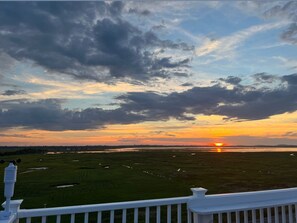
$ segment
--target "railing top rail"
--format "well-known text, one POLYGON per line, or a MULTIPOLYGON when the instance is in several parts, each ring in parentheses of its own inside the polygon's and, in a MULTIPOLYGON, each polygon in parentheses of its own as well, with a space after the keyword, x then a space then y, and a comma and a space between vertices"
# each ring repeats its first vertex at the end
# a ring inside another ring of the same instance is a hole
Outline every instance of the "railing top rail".
POLYGON ((297 199, 286 199, 288 200, 284 200, 276 201, 278 200, 271 201, 267 201, 251 203, 246 203, 236 204, 230 205, 228 204, 224 206, 214 206, 194 207, 190 207, 190 211, 200 214, 209 214, 218 213, 233 212, 247 210, 259 209, 273 207, 277 207, 289 205, 297 204, 297 199))
POLYGON ((142 200, 136 201, 121 202, 109 203, 98 204, 84 205, 70 206, 50 208, 28 209, 22 209, 18 211, 18 218, 36 217, 41 216, 61 215, 79 213, 106 211, 125 209, 139 208, 157 206, 178 204, 187 203, 190 197, 188 196, 186 197, 167 198, 161 199, 142 200))
POLYGON ((292 193, 297 193, 297 187, 291 187, 293 188, 289 188, 273 189, 269 190, 251 191, 245 192, 227 193, 219 194, 205 195, 208 197, 218 197, 216 196, 225 197, 242 196, 261 195, 265 195, 270 194, 268 195, 279 193, 277 194, 292 193))
POLYGON ((297 188, 289 188, 287 189, 281 189, 260 191, 246 192, 223 194, 210 195, 195 197, 190 198, 188 203, 190 210, 196 213, 203 214, 214 213, 235 211, 244 210, 248 210, 262 208, 277 206, 292 204, 297 203, 297 188))

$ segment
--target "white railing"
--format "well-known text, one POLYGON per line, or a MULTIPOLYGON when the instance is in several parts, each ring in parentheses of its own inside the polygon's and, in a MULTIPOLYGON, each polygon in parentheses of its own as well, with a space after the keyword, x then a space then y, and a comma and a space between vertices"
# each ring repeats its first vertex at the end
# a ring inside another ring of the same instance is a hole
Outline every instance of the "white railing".
POLYGON ((5 185, 5 192, 6 202, 2 205, 6 208, 0 214, 0 223, 65 223, 144 223, 210 223, 214 222, 219 223, 297 223, 297 188, 284 189, 250 192, 210 195, 205 195, 207 190, 203 188, 192 188, 193 195, 188 197, 183 197, 160 199, 135 201, 112 203, 49 208, 31 209, 19 209, 23 200, 11 200, 14 190, 14 184, 16 181, 16 173, 17 169, 15 165, 11 164, 5 169, 5 175, 4 179, 5 185))
POLYGON ((272 190, 249 192, 236 193, 213 195, 205 195, 207 190, 203 188, 192 189, 193 195, 188 202, 188 207, 192 214, 194 222, 211 222, 215 221, 219 223, 223 223, 224 222, 229 223, 233 222, 240 223, 240 222, 247 223, 251 222, 256 223, 273 223, 271 222, 280 223, 296 223, 297 219, 297 188, 293 188, 272 190))
POLYGON ((88 223, 91 216, 93 222, 101 223, 102 222, 110 222, 108 223, 120 222, 124 223, 129 222, 135 222, 133 223, 144 222, 146 223, 153 222, 161 223, 161 221, 171 223, 173 218, 177 223, 188 222, 183 213, 186 213, 187 209, 186 204, 190 197, 179 197, 177 198, 160 199, 150 200, 136 201, 113 203, 101 204, 87 205, 52 208, 47 208, 24 210, 19 210, 17 217, 19 219, 25 218, 27 223, 31 223, 31 219, 35 217, 42 220, 38 222, 46 223, 49 218, 51 223, 52 222, 60 223, 62 218, 68 219, 68 222, 72 223, 77 222, 81 222, 88 223), (54 216, 54 218, 50 218, 50 216, 54 216))

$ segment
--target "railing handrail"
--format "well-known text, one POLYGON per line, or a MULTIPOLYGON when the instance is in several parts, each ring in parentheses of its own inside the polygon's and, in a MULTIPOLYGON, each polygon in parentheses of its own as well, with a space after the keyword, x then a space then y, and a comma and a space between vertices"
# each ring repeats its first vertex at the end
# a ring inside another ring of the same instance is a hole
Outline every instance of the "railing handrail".
POLYGON ((72 206, 56 207, 50 208, 26 209, 22 209, 18 211, 18 218, 38 217, 41 216, 63 215, 67 214, 86 213, 93 212, 106 211, 126 209, 130 209, 139 208, 168 205, 173 205, 178 204, 187 203, 190 197, 189 195, 185 197, 177 197, 173 198, 155 199, 146 200, 132 201, 123 202, 105 203, 100 204, 80 205, 72 206))
POLYGON ((193 197, 189 199, 188 204, 191 211, 196 213, 203 214, 207 214, 214 213, 235 211, 256 209, 259 208, 265 208, 269 207, 293 204, 297 204, 297 188, 289 188, 285 189, 281 189, 258 191, 223 194, 207 195, 197 197, 193 197))

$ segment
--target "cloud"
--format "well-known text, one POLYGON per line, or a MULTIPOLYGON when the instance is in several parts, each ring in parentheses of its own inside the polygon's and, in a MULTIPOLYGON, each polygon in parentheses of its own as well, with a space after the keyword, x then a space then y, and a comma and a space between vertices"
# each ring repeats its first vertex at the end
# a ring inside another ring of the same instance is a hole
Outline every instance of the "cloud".
POLYGON ((186 87, 192 87, 194 85, 191 83, 187 82, 182 84, 181 85, 181 86, 186 87))
POLYGON ((286 31, 281 35, 282 39, 283 39, 288 42, 293 44, 297 44, 297 23, 292 23, 286 31))
POLYGON ((113 2, 30 2, 0 2, 0 49, 14 59, 21 61, 29 60, 51 71, 67 74, 82 80, 93 80, 101 82, 112 82, 131 79, 141 81, 146 81, 156 77, 165 78, 180 72, 182 68, 188 67, 189 60, 185 59, 179 60, 175 58, 163 57, 155 53, 154 49, 185 51, 190 51, 194 48, 182 42, 174 42, 170 40, 161 40, 153 30, 146 31, 125 20, 123 14, 124 3, 119 1, 113 2))
MULTIPOLYGON (((219 84, 206 87, 194 87, 186 91, 178 93, 176 92, 169 94, 163 95, 152 92, 134 92, 123 95, 117 98, 123 101, 120 108, 130 111, 160 120, 167 120, 170 118, 174 118, 182 120, 194 120, 193 116, 198 114, 211 115, 223 115, 230 119, 237 119, 252 120, 265 119, 273 115, 280 114, 287 112, 293 112, 297 110, 297 105, 296 101, 297 95, 297 74, 293 74, 284 76, 280 78, 286 86, 275 88, 256 88, 254 84, 245 86, 241 85, 230 89, 219 84)), ((232 83, 240 83, 238 80, 232 83)))
POLYGON ((4 91, 1 95, 6 96, 10 96, 17 95, 26 94, 26 91, 22 90, 8 90, 4 91))
POLYGON ((21 100, 12 100, 0 102, 0 124, 1 128, 21 127, 31 129, 40 129, 54 131, 73 130, 77 130, 101 128, 105 125, 110 124, 130 124, 145 120, 143 116, 126 112, 120 109, 110 110, 105 110, 98 108, 90 108, 78 111, 65 109, 61 106, 64 101, 59 99, 48 99, 44 100, 33 101, 21 100))
MULTIPOLYGON (((279 2, 268 9, 264 12, 264 16, 269 17, 267 18, 274 17, 284 18, 294 19, 292 20, 297 19, 296 11, 297 5, 296 1, 282 1, 284 2, 279 2)), ((271 6, 271 5, 269 2, 268 4, 271 6)))
POLYGON ((296 137, 297 137, 297 132, 295 132, 289 131, 291 132, 287 132, 282 136, 296 137))
POLYGON ((239 85, 242 80, 241 78, 233 76, 229 76, 226 78, 219 78, 219 80, 229 84, 235 85, 239 85))
POLYGON ((142 10, 140 10, 136 8, 130 8, 128 12, 130 13, 134 13, 142 16, 147 16, 151 14, 151 12, 150 11, 146 9, 142 10))
POLYGON ((119 143, 132 144, 144 144, 143 142, 145 142, 145 144, 156 144, 177 145, 182 145, 189 144, 197 145, 197 143, 201 144, 202 145, 208 145, 210 141, 213 141, 213 138, 193 138, 182 138, 170 136, 160 137, 152 137, 142 136, 140 137, 126 138, 122 138, 118 140, 119 143))
POLYGON ((283 57, 279 56, 276 56, 272 58, 275 59, 279 61, 283 64, 283 66, 289 69, 290 70, 297 70, 297 60, 295 59, 290 59, 283 57))
MULTIPOLYGON (((231 136, 219 137, 215 139, 213 138, 189 138, 181 137, 183 138, 175 137, 146 137, 144 136, 140 137, 122 138, 117 141, 121 143, 134 144, 143 144, 144 141, 147 144, 161 144, 159 143, 170 145, 190 145, 188 144, 197 145, 197 144, 204 145, 209 145, 209 142, 220 141, 227 142, 228 145, 246 145, 250 146, 261 145, 268 145, 272 146, 279 145, 296 145, 296 140, 288 137, 264 137, 244 135, 237 136, 231 136)), ((247 150, 250 149, 252 148, 246 148, 247 150)), ((224 148, 221 149, 224 151, 224 148)))
POLYGON ((264 12, 264 16, 268 18, 275 18, 284 20, 285 19, 291 22, 291 23, 287 29, 282 33, 281 38, 285 41, 292 44, 297 44, 297 2, 295 1, 288 1, 283 2, 278 2, 278 4, 268 9, 264 12))
POLYGON ((257 83, 273 83, 275 81, 280 80, 282 79, 274 75, 268 74, 264 72, 261 73, 257 73, 253 75, 253 77, 257 83))
POLYGON ((249 38, 261 32, 264 32, 273 29, 277 29, 282 27, 288 23, 284 22, 273 22, 275 23, 270 23, 259 25, 255 25, 237 32, 227 36, 217 39, 205 38, 204 42, 201 46, 197 47, 195 51, 197 56, 201 57, 210 55, 215 60, 221 60, 221 59, 233 57, 237 48, 241 46, 243 42, 247 40, 249 38))
MULTIPOLYGON (((297 110, 297 74, 290 74, 278 78, 283 84, 277 87, 263 88, 254 84, 248 85, 239 84, 240 80, 231 76, 225 79, 234 84, 233 88, 222 85, 218 82, 213 85, 205 87, 193 87, 187 91, 164 94, 152 92, 130 92, 117 97, 118 103, 116 109, 89 108, 81 110, 71 110, 62 107, 64 100, 56 99, 51 99, 34 101, 22 100, 9 100, 0 102, 0 124, 1 128, 11 128, 18 127, 34 129, 40 129, 56 131, 71 130, 77 130, 103 128, 104 126, 114 124, 126 124, 139 123, 149 121, 166 121, 170 119, 175 119, 185 121, 195 120, 195 116, 200 114, 207 115, 221 115, 226 117, 226 119, 245 120, 253 120, 266 119, 273 115, 289 112, 293 112, 297 110)), ((270 83, 270 79, 268 74, 256 74, 257 78, 262 78, 261 80, 270 83)))
POLYGON ((23 134, 10 134, 0 133, 0 137, 4 137, 19 138, 35 138, 37 137, 33 137, 23 134))
POLYGON ((252 146, 259 145, 296 145, 296 139, 294 139, 287 137, 268 137, 270 136, 262 137, 253 136, 245 135, 242 135, 238 136, 227 136, 223 138, 227 141, 231 141, 233 145, 254 145, 252 146))

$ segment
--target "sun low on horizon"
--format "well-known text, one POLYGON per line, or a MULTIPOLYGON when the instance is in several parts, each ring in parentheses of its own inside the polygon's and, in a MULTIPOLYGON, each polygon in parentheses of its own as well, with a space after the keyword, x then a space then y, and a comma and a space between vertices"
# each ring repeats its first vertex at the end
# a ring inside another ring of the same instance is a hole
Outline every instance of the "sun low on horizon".
POLYGON ((0 2, 0 146, 75 145, 197 145, 218 147, 240 145, 297 145, 297 21, 295 13, 297 9, 297 1, 162 1, 158 2, 118 1, 72 2, 50 1, 22 2, 0 2))
POLYGON ((224 143, 220 142, 216 142, 214 143, 215 147, 220 147, 224 146, 224 143))

